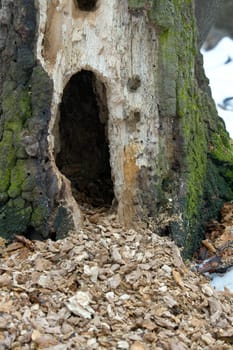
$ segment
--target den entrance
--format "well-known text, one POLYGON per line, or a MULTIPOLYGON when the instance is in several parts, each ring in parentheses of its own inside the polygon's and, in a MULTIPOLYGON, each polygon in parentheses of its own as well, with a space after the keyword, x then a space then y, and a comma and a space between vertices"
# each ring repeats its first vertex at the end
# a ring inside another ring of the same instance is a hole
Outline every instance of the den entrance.
POLYGON ((56 157, 56 163, 59 169, 71 182, 73 195, 80 204, 88 203, 96 207, 101 206, 110 206, 114 197, 113 190, 113 185, 111 177, 110 157, 108 139, 108 112, 106 94, 106 89, 103 83, 96 79, 94 72, 83 70, 71 77, 64 90, 60 110, 59 133, 59 152, 56 157))

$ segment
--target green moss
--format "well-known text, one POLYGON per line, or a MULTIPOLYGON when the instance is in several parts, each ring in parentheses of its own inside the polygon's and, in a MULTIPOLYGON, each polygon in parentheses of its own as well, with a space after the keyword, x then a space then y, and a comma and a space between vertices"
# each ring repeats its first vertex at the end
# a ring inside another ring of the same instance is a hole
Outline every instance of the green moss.
POLYGON ((7 131, 4 131, 3 137, 0 143, 0 193, 5 192, 7 191, 10 184, 11 169, 12 169, 15 163, 15 156, 13 144, 13 133, 10 131, 5 130, 7 131))
POLYGON ((13 85, 9 83, 5 83, 3 90, 3 101, 2 106, 5 119, 5 128, 14 132, 18 132, 21 131, 23 125, 27 119, 31 116, 30 97, 29 91, 27 87, 23 88, 25 89, 19 88, 15 90, 12 90, 13 85))
MULTIPOLYGON (((180 130, 183 140, 184 161, 181 170, 181 176, 180 180, 185 184, 185 191, 183 191, 183 198, 179 198, 180 204, 178 209, 182 212, 183 226, 181 229, 177 227, 172 236, 184 246, 183 255, 188 258, 198 246, 204 230, 204 225, 217 213, 224 201, 232 198, 233 178, 233 150, 224 126, 217 117, 217 114, 210 97, 208 89, 201 89, 196 78, 195 67, 195 61, 199 54, 196 50, 195 39, 195 24, 190 17, 191 9, 190 11, 191 1, 181 1, 176 1, 176 19, 178 23, 182 23, 182 31, 177 27, 175 31, 171 31, 170 35, 174 34, 173 39, 173 44, 176 48, 178 60, 178 70, 176 82, 176 112, 180 119, 176 121, 180 124, 180 130), (214 172, 214 176, 211 176, 210 169, 214 172), (215 164, 211 167, 210 165, 213 160, 215 164), (183 12, 180 7, 183 2, 183 12), (213 196, 217 197, 213 200, 213 196)), ((170 60, 172 56, 166 56, 170 60)))
POLYGON ((16 90, 13 83, 6 81, 3 87, 3 96, 2 94, 3 101, 2 105, 4 118, 4 131, 2 139, 0 143, 0 192, 4 192, 7 190, 10 197, 14 198, 18 196, 21 190, 20 187, 25 177, 24 162, 20 161, 16 162, 16 156, 20 154, 23 158, 24 153, 22 147, 20 139, 24 123, 31 116, 30 99, 30 95, 27 88, 18 87, 16 90))
POLYGON ((212 132, 210 137, 209 148, 209 156, 211 160, 215 165, 218 169, 218 176, 225 180, 227 188, 227 196, 225 192, 223 196, 222 184, 221 187, 222 197, 224 196, 228 200, 232 200, 233 196, 233 148, 232 141, 229 139, 228 134, 221 123, 218 123, 218 129, 216 132, 212 132))
POLYGON ((0 143, 0 192, 4 192, 7 190, 10 197, 15 198, 21 193, 21 185, 25 177, 24 162, 20 161, 16 162, 17 145, 19 145, 20 135, 25 121, 30 115, 30 99, 27 90, 10 90, 14 86, 9 83, 5 83, 3 91, 3 98, 4 126, 4 131, 2 139, 0 143))
POLYGON ((18 160, 15 165, 11 172, 10 186, 8 192, 9 197, 14 198, 18 197, 21 193, 22 189, 22 185, 27 176, 26 173, 25 164, 25 160, 18 160))
MULTIPOLYGON (((226 181, 227 179, 232 187, 233 181, 233 164, 232 164, 230 169, 229 165, 225 170, 224 168, 224 172, 223 174, 226 179, 226 181)), ((231 186, 231 198, 233 198, 233 191, 231 186)))
POLYGON ((175 15, 174 5, 172 1, 168 0, 159 1, 157 0, 128 0, 128 5, 130 9, 133 9, 138 10, 143 9, 146 11, 151 22, 156 23, 156 26, 158 26, 163 30, 172 29, 170 28, 174 25, 175 15))
POLYGON ((188 258, 197 247, 204 229, 204 224, 217 213, 215 208, 219 209, 224 200, 232 198, 233 178, 233 153, 231 143, 223 125, 217 116, 201 66, 197 67, 196 62, 200 62, 199 54, 196 43, 197 36, 195 18, 193 14, 193 4, 191 0, 158 1, 153 1, 152 6, 148 11, 150 21, 154 23, 159 37, 158 62, 158 71, 155 78, 159 83, 159 108, 161 124, 166 132, 160 139, 161 158, 158 155, 158 163, 161 170, 160 178, 164 197, 169 196, 173 199, 173 214, 178 215, 183 219, 179 222, 174 221, 171 225, 171 232, 172 236, 178 244, 184 247, 183 255, 188 258), (216 194, 216 199, 212 201, 212 193, 216 194), (209 173, 210 169, 214 172, 214 177, 209 173))
POLYGON ((147 2, 146 0, 128 0, 128 6, 131 8, 140 9, 138 8, 143 8, 147 2))
POLYGON ((48 201, 46 191, 46 169, 44 169, 44 162, 47 155, 47 129, 51 103, 52 89, 52 83, 47 74, 36 60, 34 56, 36 36, 36 9, 33 1, 29 2, 20 0, 16 7, 10 11, 12 22, 8 29, 8 38, 5 43, 5 48, 1 53, 3 58, 0 69, 3 80, 0 98, 1 111, 0 126, 0 234, 10 239, 16 233, 26 233, 33 232, 37 229, 44 232, 48 237, 48 201), (30 155, 25 149, 29 142, 34 142, 38 142, 40 154, 30 155), (27 28, 27 35, 19 35, 17 28, 20 22, 23 28, 27 28), (12 49, 12 41, 14 44, 12 49))
POLYGON ((24 161, 27 157, 27 155, 25 149, 25 148, 22 142, 22 133, 20 129, 19 132, 15 132, 13 135, 13 144, 15 151, 15 155, 17 159, 24 159, 24 161))
POLYGON ((176 115, 176 84, 178 72, 178 61, 176 48, 174 45, 174 31, 167 31, 160 35, 159 63, 159 79, 158 83, 159 85, 159 94, 160 100, 159 104, 161 116, 167 117, 171 117, 176 115))
MULTIPOLYGON (((188 0, 179 0, 175 1, 155 1, 150 12, 150 18, 159 28, 159 104, 160 116, 166 125, 170 125, 168 120, 175 125, 173 134, 177 142, 171 145, 170 136, 165 134, 165 145, 160 149, 163 155, 168 153, 165 147, 172 147, 174 154, 167 159, 168 166, 164 166, 165 172, 161 175, 164 179, 169 172, 165 169, 172 168, 172 160, 176 158, 179 164, 178 169, 170 171, 170 182, 173 184, 174 214, 181 214, 182 219, 180 223, 174 221, 171 225, 172 236, 178 244, 184 247, 183 253, 185 257, 189 256, 197 246, 203 232, 201 219, 202 209, 206 201, 205 194, 204 195, 207 179, 208 143, 209 142, 208 125, 213 124, 211 113, 216 114, 210 102, 210 96, 205 92, 201 90, 196 79, 195 62, 198 56, 196 44, 196 30, 192 2, 188 0)), ((227 139, 218 136, 218 141, 215 147, 215 156, 228 161, 231 156, 231 151, 229 151, 227 139)), ((232 173, 228 169, 228 178, 232 173)))
POLYGON ((34 207, 31 219, 31 224, 35 227, 36 227, 40 226, 46 216, 47 212, 46 208, 41 206, 39 206, 35 208, 34 207))
MULTIPOLYGON (((200 241, 202 232, 200 229, 200 213, 204 202, 203 195, 206 176, 207 162, 207 131, 203 116, 203 107, 206 101, 203 101, 201 93, 198 87, 194 72, 195 56, 192 49, 194 45, 192 34, 188 37, 186 33, 195 33, 194 23, 184 21, 184 34, 178 33, 183 36, 182 41, 182 45, 179 44, 178 56, 179 58, 179 76, 177 82, 177 113, 181 119, 180 121, 181 133, 183 137, 184 151, 184 165, 182 177, 186 185, 185 196, 182 209, 184 224, 182 233, 178 232, 183 238, 183 244, 184 248, 183 253, 184 257, 189 257, 198 246, 198 242, 200 241)), ((176 43, 180 42, 178 37, 176 37, 176 43)))
POLYGON ((174 26, 175 16, 175 10, 173 2, 169 0, 165 0, 161 1, 153 1, 151 9, 149 11, 149 17, 152 22, 157 23, 155 24, 161 28, 159 29, 166 30, 172 30, 170 29, 174 26))
POLYGON ((9 226, 7 232, 18 232, 22 229, 26 231, 28 226, 32 227, 45 235, 48 235, 48 214, 49 210, 46 195, 42 189, 46 185, 38 181, 45 181, 45 176, 42 172, 41 164, 35 159, 30 158, 25 151, 24 144, 24 134, 31 136, 36 140, 41 136, 41 130, 46 130, 48 121, 50 102, 48 98, 51 94, 52 86, 47 75, 39 65, 33 69, 32 76, 25 85, 16 84, 10 81, 5 81, 3 88, 2 99, 2 107, 3 111, 2 126, 3 133, 0 143, 0 202, 2 206, 2 227, 6 227, 4 221, 9 226), (10 222, 10 218, 17 220, 19 214, 21 217, 19 227, 16 231, 16 224, 10 222), (22 200, 21 204, 16 200, 22 200))
POLYGON ((227 163, 233 165, 233 147, 227 134, 225 130, 221 128, 216 132, 213 133, 211 139, 209 146, 209 151, 212 156, 216 160, 223 163, 227 163))
POLYGON ((33 207, 30 224, 34 227, 36 231, 40 232, 42 236, 46 237, 48 235, 49 215, 49 209, 47 199, 41 192, 39 194, 38 192, 37 200, 36 200, 34 195, 33 207))

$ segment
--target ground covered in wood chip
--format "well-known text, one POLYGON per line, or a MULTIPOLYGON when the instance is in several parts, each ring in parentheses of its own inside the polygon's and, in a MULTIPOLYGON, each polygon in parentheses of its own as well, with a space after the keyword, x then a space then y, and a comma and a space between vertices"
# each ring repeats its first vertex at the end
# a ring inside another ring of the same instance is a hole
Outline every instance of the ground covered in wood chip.
POLYGON ((83 231, 72 233, 65 239, 55 242, 50 240, 31 242, 21 236, 16 236, 15 241, 6 247, 3 241, 1 246, 0 279, 0 349, 52 349, 56 350, 75 349, 83 350, 102 349, 144 350, 155 349, 181 350, 190 349, 210 350, 232 349, 233 337, 232 294, 228 291, 218 293, 211 288, 207 279, 184 264, 181 258, 179 248, 168 238, 160 237, 148 229, 126 230, 120 226, 114 214, 98 210, 90 210, 86 213, 83 231))

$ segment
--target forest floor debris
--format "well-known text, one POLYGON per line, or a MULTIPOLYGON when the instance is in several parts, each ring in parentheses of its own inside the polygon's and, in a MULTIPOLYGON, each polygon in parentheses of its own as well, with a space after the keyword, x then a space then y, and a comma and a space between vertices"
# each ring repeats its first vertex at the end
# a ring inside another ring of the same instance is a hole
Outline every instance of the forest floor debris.
POLYGON ((206 239, 202 240, 202 245, 196 258, 201 262, 196 266, 198 272, 203 272, 201 273, 210 272, 224 272, 228 269, 233 266, 233 203, 225 203, 220 213, 221 216, 219 221, 214 220, 208 224, 206 232, 206 239))
POLYGON ((233 338, 232 293, 226 290, 220 294, 212 289, 207 278, 184 264, 177 246, 169 238, 160 237, 148 229, 126 230, 120 226, 114 213, 91 209, 86 213, 83 229, 76 233, 71 233, 67 238, 57 241, 30 241, 20 236, 15 236, 15 241, 6 247, 4 241, 0 242, 1 255, 0 270, 0 349, 24 350, 39 349, 67 350, 71 349, 86 350, 99 349, 148 350, 152 349, 179 350, 193 349, 208 350, 232 349, 233 338))

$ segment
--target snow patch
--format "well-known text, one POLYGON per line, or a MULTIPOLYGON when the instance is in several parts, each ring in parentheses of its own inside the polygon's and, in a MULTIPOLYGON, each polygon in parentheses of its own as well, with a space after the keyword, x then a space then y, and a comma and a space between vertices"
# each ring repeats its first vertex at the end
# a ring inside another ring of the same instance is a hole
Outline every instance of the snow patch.
POLYGON ((222 117, 225 122, 227 131, 233 139, 233 110, 229 110, 223 109, 224 105, 224 100, 227 98, 233 97, 233 40, 227 37, 224 37, 215 48, 209 51, 201 50, 202 55, 203 53, 204 67, 205 73, 209 80, 209 84, 212 92, 212 96, 215 101, 217 110, 220 117, 222 117))
POLYGON ((228 288, 229 290, 233 292, 233 267, 226 272, 227 273, 221 274, 212 274, 211 276, 212 280, 211 282, 211 286, 218 291, 224 291, 224 288, 228 288))

